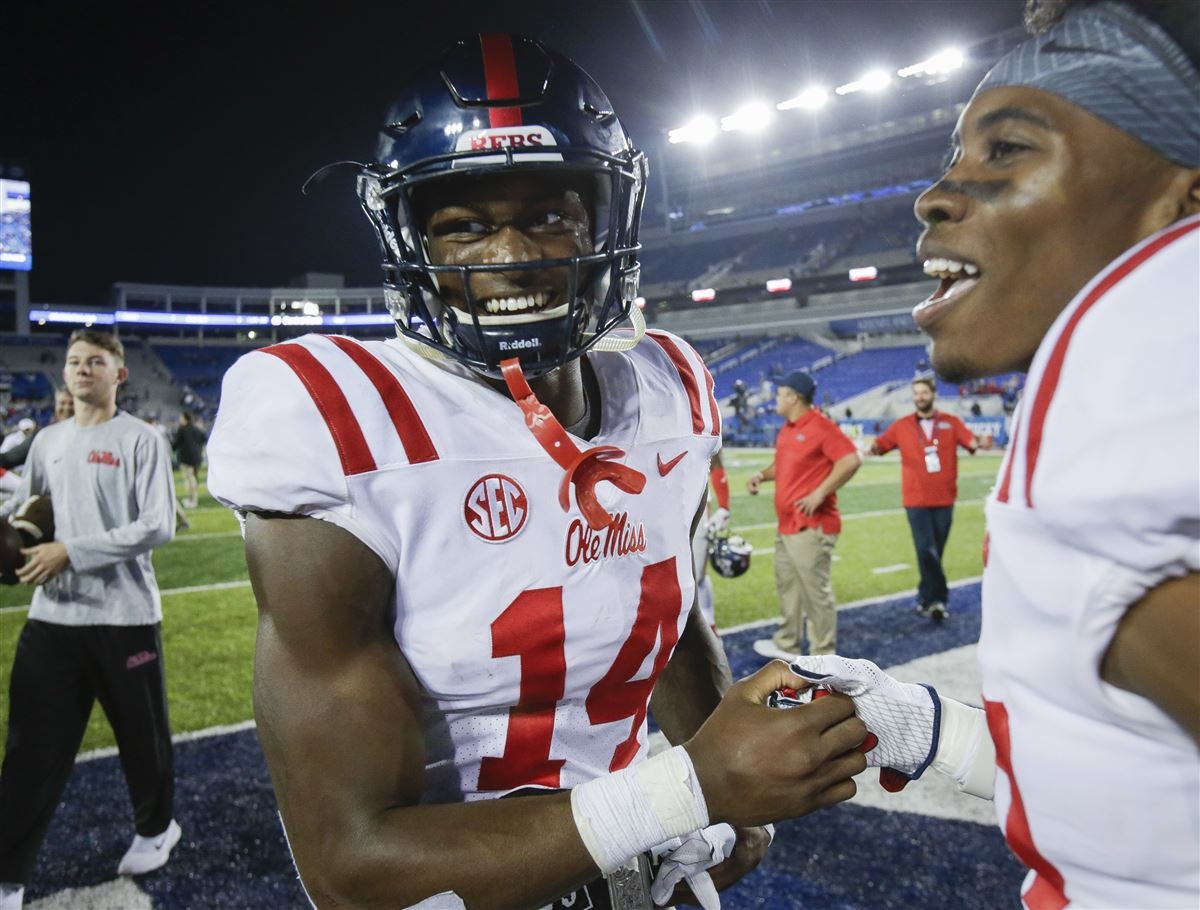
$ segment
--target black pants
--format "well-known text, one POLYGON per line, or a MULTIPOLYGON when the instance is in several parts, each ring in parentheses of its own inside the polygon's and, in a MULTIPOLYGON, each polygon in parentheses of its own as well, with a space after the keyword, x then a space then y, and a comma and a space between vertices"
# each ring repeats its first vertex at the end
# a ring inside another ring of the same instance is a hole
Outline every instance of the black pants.
POLYGON ((948 597, 948 588, 942 564, 942 557, 952 524, 953 506, 926 508, 906 508, 917 557, 920 576, 918 599, 919 605, 926 606, 935 603, 946 604, 948 597))
POLYGON ((20 635, 10 681, 9 720, 5 756, 0 774, 0 881, 28 883, 37 854, 68 779, 95 700, 99 700, 115 733, 122 767, 131 796, 137 833, 150 838, 167 829, 173 814, 174 767, 163 670, 160 624, 133 626, 70 626, 28 619, 20 635))

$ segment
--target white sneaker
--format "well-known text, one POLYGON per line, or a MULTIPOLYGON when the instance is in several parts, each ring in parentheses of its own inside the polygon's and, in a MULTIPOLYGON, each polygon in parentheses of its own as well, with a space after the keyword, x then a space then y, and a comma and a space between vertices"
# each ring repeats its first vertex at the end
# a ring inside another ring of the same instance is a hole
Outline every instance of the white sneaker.
POLYGON ((780 659, 790 663, 796 655, 796 653, 787 651, 779 647, 770 639, 761 639, 753 642, 753 649, 758 655, 771 659, 780 659))
POLYGON ((136 834, 130 847, 121 860, 118 867, 118 875, 141 875, 160 868, 168 861, 171 851, 181 838, 181 829, 177 822, 173 819, 166 830, 156 837, 143 837, 136 834))
POLYGON ((24 886, 14 883, 0 883, 0 910, 22 910, 23 902, 24 886))

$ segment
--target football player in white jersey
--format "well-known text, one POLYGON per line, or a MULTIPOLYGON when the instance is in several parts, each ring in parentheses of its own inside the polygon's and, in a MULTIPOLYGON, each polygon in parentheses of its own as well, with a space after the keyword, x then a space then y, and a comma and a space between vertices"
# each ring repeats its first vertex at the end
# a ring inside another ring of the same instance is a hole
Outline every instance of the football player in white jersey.
POLYGON ((918 248, 939 288, 913 315, 933 340, 932 363, 951 382, 1021 369, 1029 376, 997 485, 987 503, 981 654, 984 710, 969 709, 922 687, 899 684, 862 660, 803 658, 795 665, 854 697, 860 714, 881 741, 868 760, 914 778, 931 763, 977 794, 995 793, 998 817, 1013 851, 1030 869, 1021 894, 1026 908, 1200 906, 1200 484, 1195 455, 1200 423, 1200 28, 1192 3, 1042 1, 1029 4, 1036 36, 1002 59, 986 77, 960 117, 949 170, 917 201, 916 213, 926 227, 918 248))
POLYGON ((763 705, 775 687, 807 684, 780 663, 731 687, 721 648, 697 609, 690 554, 720 425, 711 379, 696 353, 672 335, 643 332, 636 310, 638 226, 647 170, 599 88, 575 64, 534 40, 488 33, 458 43, 413 82, 387 118, 376 159, 359 172, 359 198, 380 237, 388 301, 402 338, 364 344, 343 336, 308 336, 249 354, 229 370, 210 444, 210 490, 245 518, 247 557, 260 613, 254 691, 257 726, 298 870, 309 897, 319 906, 466 907, 650 906, 644 852, 679 837, 712 862, 670 859, 707 901, 759 862, 770 840, 762 825, 850 798, 866 730, 847 699, 823 699, 795 718, 763 705), (646 758, 649 704, 674 749, 646 758))

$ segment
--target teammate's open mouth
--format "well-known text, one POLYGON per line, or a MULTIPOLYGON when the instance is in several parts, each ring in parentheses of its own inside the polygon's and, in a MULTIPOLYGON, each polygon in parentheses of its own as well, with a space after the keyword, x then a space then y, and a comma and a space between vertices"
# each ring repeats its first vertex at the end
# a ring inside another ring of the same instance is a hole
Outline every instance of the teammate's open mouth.
POLYGON ((912 315, 919 328, 925 329, 938 315, 977 285, 981 279, 982 272, 978 265, 969 261, 939 257, 924 260, 923 269, 926 275, 941 279, 933 294, 915 308, 912 315))
POLYGON ((941 279, 939 286, 928 300, 937 301, 951 298, 965 292, 977 284, 981 273, 979 267, 974 263, 938 257, 925 260, 922 267, 926 275, 941 279))

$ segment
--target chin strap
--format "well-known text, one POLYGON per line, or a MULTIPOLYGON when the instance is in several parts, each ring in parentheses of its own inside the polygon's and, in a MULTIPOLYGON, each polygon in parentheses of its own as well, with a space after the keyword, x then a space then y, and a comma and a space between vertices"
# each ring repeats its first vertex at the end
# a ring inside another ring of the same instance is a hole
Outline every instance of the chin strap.
POLYGON ((565 512, 570 508, 569 489, 574 484, 576 503, 592 530, 602 530, 612 522, 612 516, 600 504, 595 495, 594 487, 601 481, 608 481, 624 492, 637 495, 645 487, 645 475, 612 459, 623 457, 626 452, 614 446, 599 446, 580 451, 550 409, 539 401, 528 384, 517 357, 501 361, 501 368, 507 387, 524 414, 526 425, 540 445, 566 473, 559 490, 559 502, 565 512))

